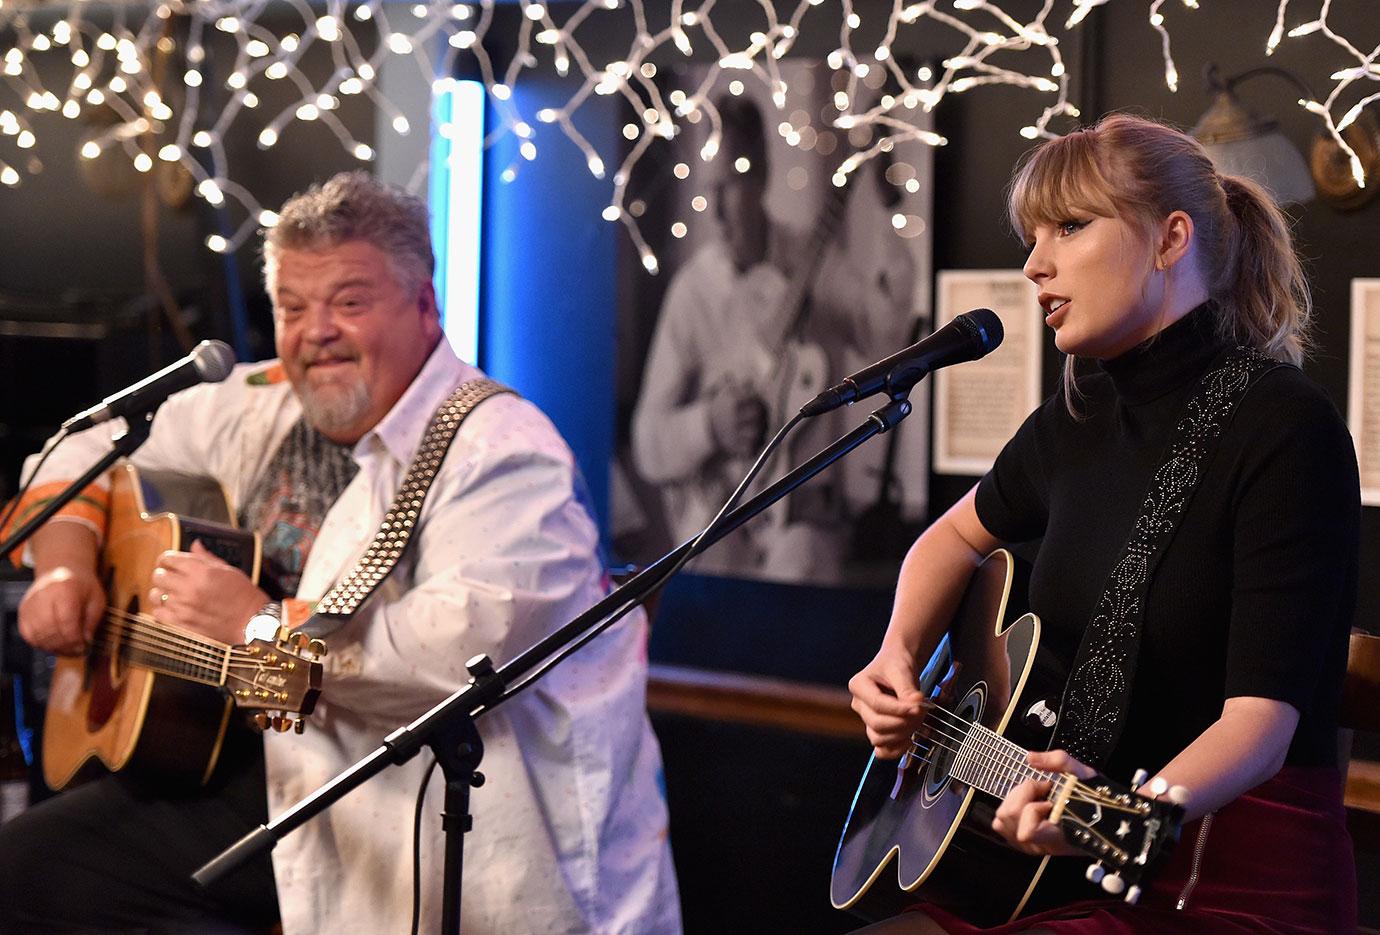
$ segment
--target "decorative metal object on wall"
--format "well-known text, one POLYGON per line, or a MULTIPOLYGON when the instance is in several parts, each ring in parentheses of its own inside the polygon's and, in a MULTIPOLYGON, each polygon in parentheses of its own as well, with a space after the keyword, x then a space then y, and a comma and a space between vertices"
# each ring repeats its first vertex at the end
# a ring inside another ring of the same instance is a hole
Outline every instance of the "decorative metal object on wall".
POLYGON ((1380 190, 1380 126, 1371 112, 1365 111, 1341 133, 1360 164, 1367 184, 1363 187, 1358 184, 1352 169, 1351 157, 1339 147, 1331 137, 1319 136, 1313 143, 1310 158, 1311 171, 1320 197, 1339 210, 1355 210, 1370 201, 1380 190))

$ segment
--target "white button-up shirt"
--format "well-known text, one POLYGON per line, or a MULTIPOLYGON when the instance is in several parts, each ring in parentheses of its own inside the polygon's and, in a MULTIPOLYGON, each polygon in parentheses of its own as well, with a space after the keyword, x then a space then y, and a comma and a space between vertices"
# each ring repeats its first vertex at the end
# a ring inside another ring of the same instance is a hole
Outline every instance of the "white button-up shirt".
MULTIPOLYGON (((511 394, 487 400, 464 422, 429 492, 410 547, 395 571, 356 614, 329 636, 322 697, 303 734, 268 734, 265 743, 270 815, 279 813, 376 748, 386 734, 434 706, 469 680, 464 661, 485 652, 501 665, 602 597, 596 526, 576 497, 577 473, 571 453, 539 410, 511 394)), ((675 933, 680 931, 678 900, 667 838, 667 814, 658 786, 660 754, 645 714, 645 617, 632 613, 514 700, 479 718, 486 784, 471 793, 474 830, 465 837, 462 925, 466 933, 578 932, 675 933)), ((412 907, 412 809, 431 756, 427 753, 390 768, 278 843, 273 859, 285 934, 406 932, 412 907)), ((237 510, 301 410, 288 385, 262 364, 239 366, 224 383, 194 388, 167 400, 133 462, 147 469, 209 476, 223 483, 237 510)), ((314 602, 345 574, 375 535, 435 409, 459 383, 480 376, 441 342, 404 396, 352 450, 361 469, 328 512, 306 563, 297 597, 314 602)), ((428 789, 422 827, 422 933, 438 929, 442 896, 443 839, 439 823, 444 787, 438 769, 428 789)), ((58 447, 35 485, 81 473, 111 434, 98 427, 58 447)))

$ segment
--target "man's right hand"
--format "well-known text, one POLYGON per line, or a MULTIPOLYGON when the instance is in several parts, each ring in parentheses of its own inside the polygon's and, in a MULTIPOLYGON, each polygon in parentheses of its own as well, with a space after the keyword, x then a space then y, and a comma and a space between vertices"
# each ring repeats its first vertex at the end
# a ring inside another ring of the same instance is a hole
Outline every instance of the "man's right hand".
POLYGON ((727 382, 718 386, 709 399, 709 418, 712 435, 720 450, 734 457, 747 457, 755 454, 764 441, 767 413, 765 404, 754 392, 736 383, 727 382))
POLYGON ((107 597, 96 572, 98 543, 94 534, 84 526, 68 522, 55 522, 42 529, 32 541, 35 564, 35 579, 19 606, 18 622, 21 636, 35 648, 66 655, 77 655, 85 650, 105 612, 107 597))
POLYGON ((868 739, 880 758, 893 759, 910 750, 912 734, 922 725, 927 706, 923 693, 918 689, 918 674, 913 656, 903 650, 884 645, 873 660, 850 680, 848 687, 853 696, 851 706, 863 720, 868 739))

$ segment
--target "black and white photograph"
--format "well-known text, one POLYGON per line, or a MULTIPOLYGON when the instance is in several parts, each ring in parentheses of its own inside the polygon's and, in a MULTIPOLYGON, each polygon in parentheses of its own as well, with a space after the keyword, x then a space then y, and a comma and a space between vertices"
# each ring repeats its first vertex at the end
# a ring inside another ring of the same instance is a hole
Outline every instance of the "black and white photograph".
MULTIPOLYGON (((931 315, 929 217, 933 194, 931 148, 913 142, 877 152, 846 176, 837 172, 844 160, 873 148, 871 127, 842 128, 834 97, 843 86, 821 62, 788 61, 780 67, 789 90, 779 106, 762 82, 725 69, 705 94, 714 109, 668 144, 672 181, 643 202, 676 226, 659 272, 666 285, 658 303, 637 301, 620 310, 620 397, 636 400, 620 432, 620 459, 614 468, 614 548, 629 561, 649 561, 699 532, 719 510, 770 437, 815 393, 928 331, 931 315)), ((791 583, 858 585, 880 580, 899 559, 898 535, 925 513, 928 481, 912 466, 926 462, 928 391, 920 386, 913 395, 914 411, 893 435, 874 440, 705 552, 686 567, 698 573, 791 583)), ((771 480, 853 427, 871 410, 858 407, 815 418, 790 435, 760 476, 771 480)), ((670 80, 679 87, 700 88, 704 71, 677 69, 670 80)), ((860 91, 873 101, 887 93, 879 69, 860 91)))

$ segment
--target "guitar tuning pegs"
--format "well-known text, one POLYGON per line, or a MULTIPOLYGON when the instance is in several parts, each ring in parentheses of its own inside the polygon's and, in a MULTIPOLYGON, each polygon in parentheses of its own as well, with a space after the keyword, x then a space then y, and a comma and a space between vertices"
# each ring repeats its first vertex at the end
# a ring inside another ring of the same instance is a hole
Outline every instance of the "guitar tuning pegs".
POLYGON ((312 638, 301 630, 291 632, 288 638, 288 642, 291 648, 300 651, 307 649, 312 638))
POLYGON ((327 646, 321 639, 311 639, 307 647, 307 651, 318 658, 327 656, 327 646))
POLYGON ((1124 897, 1125 902, 1133 905, 1137 903, 1141 893, 1141 888, 1137 885, 1132 885, 1127 891, 1124 897))
POLYGON ((271 722, 269 716, 266 712, 260 711, 254 714, 252 718, 252 723, 254 727, 260 731, 266 731, 269 727, 271 722))
POLYGON ((279 733, 286 732, 292 729, 292 719, 282 715, 274 715, 271 719, 272 728, 279 733))
POLYGON ((1092 883, 1097 884, 1101 882, 1106 872, 1100 862, 1090 864, 1085 873, 1087 880, 1092 883))
POLYGON ((1185 787, 1178 785, 1173 785, 1167 791, 1167 797, 1174 805, 1183 806, 1188 802, 1190 795, 1189 791, 1185 787))
POLYGON ((305 729, 306 723, 305 719, 299 717, 294 722, 293 728, 295 733, 299 735, 303 734, 305 729))
POLYGON ((1137 789, 1145 783, 1149 777, 1148 771, 1144 769, 1137 769, 1131 781, 1131 785, 1132 789, 1137 789))
POLYGON ((1104 876, 1101 881, 1101 885, 1104 891, 1112 895, 1119 895, 1125 888, 1125 883, 1118 873, 1112 873, 1104 876))

